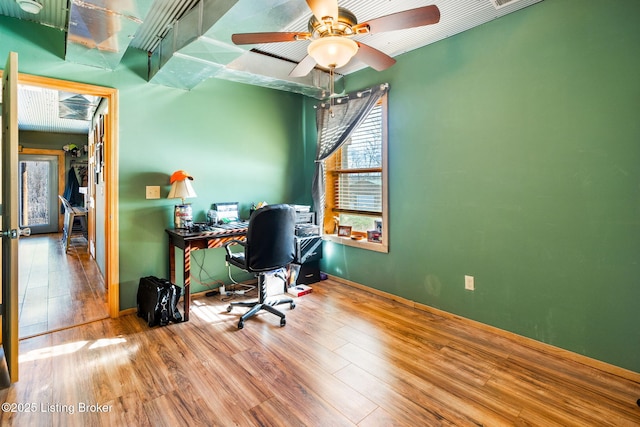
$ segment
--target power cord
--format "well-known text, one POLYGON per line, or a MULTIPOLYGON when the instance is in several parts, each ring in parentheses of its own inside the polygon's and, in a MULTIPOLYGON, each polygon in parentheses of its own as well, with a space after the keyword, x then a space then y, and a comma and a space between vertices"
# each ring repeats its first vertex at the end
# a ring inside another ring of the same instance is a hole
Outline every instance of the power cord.
POLYGON ((236 295, 245 295, 250 292, 256 289, 256 286, 237 282, 232 276, 231 269, 231 265, 226 261, 226 265, 228 269, 228 275, 231 282, 232 291, 231 292, 236 295), (246 288, 244 289, 236 290, 235 288, 240 286, 246 288))
POLYGON ((192 280, 197 283, 211 290, 205 294, 208 297, 214 296, 219 293, 221 297, 221 301, 225 302, 235 298, 237 296, 246 296, 257 289, 257 286, 245 283, 237 282, 233 277, 231 271, 231 266, 229 262, 225 261, 228 271, 228 277, 231 283, 228 287, 223 281, 213 278, 211 274, 205 269, 205 265, 206 251, 197 251, 203 254, 201 258, 192 253, 192 259, 197 266, 199 270, 197 278, 192 276, 192 280), (206 274, 207 278, 203 279, 203 273, 206 274))
POLYGON ((204 267, 206 255, 206 251, 198 251, 198 253, 203 252, 202 259, 199 263, 198 258, 193 252, 191 258, 199 268, 198 277, 196 278, 192 276, 192 280, 201 285, 206 287, 211 290, 204 295, 210 297, 216 295, 220 289, 224 289, 225 283, 220 280, 212 278, 210 273, 204 267), (202 278, 203 271, 209 277, 206 280, 202 278))

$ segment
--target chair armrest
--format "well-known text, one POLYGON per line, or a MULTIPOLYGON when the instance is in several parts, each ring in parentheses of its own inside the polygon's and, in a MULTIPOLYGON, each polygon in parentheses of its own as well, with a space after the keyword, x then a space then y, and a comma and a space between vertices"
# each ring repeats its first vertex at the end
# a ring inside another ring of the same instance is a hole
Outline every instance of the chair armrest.
POLYGON ((234 239, 227 242, 223 245, 226 251, 228 256, 231 257, 232 253, 230 247, 236 244, 241 245, 244 249, 246 246, 246 242, 244 241, 234 239))

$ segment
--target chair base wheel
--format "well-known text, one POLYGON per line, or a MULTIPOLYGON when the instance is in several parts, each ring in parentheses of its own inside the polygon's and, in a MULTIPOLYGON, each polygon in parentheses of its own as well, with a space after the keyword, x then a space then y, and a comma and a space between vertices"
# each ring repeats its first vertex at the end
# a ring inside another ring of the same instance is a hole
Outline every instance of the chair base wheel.
POLYGON ((226 310, 228 311, 226 312, 230 312, 232 311, 232 307, 233 306, 229 305, 226 310))
POLYGON ((280 326, 283 327, 286 325, 286 321, 283 317, 280 321, 280 326))
POLYGON ((238 326, 237 324, 238 329, 243 329, 244 325, 244 321, 240 320, 242 321, 239 321, 238 326))

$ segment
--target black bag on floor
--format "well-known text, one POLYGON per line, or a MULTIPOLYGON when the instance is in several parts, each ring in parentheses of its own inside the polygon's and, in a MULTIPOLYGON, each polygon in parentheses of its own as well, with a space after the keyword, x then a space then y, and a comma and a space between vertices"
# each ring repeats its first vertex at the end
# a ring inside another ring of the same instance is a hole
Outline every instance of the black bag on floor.
POLYGON ((140 278, 137 296, 137 315, 146 320, 150 326, 158 325, 162 326, 166 325, 170 322, 182 322, 182 316, 178 310, 177 305, 181 292, 181 288, 167 280, 151 276, 140 278))

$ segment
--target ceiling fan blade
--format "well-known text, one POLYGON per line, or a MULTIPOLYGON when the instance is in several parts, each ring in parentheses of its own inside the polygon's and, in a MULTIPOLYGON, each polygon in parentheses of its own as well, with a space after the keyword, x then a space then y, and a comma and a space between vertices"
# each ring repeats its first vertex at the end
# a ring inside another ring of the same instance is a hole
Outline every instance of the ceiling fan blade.
POLYGON ((319 22, 322 22, 324 17, 332 17, 333 21, 337 21, 338 17, 338 4, 337 0, 307 0, 307 4, 319 22))
POLYGON ((314 67, 315 67, 316 63, 315 59, 309 55, 307 55, 298 64, 289 74, 290 77, 303 77, 309 74, 314 67))
POLYGON ((378 71, 384 70, 390 67, 396 63, 395 59, 380 51, 370 46, 360 42, 357 43, 359 47, 358 51, 354 57, 365 63, 373 68, 378 71))
POLYGON ((384 16, 356 25, 353 29, 357 32, 362 29, 366 30, 368 27, 368 32, 375 33, 398 30, 434 24, 439 22, 440 18, 440 12, 437 6, 431 5, 423 7, 400 12, 384 16))
POLYGON ((310 33, 302 32, 261 32, 257 33, 243 33, 233 34, 231 38, 234 44, 238 45, 249 44, 256 44, 280 42, 287 42, 310 39, 311 35, 310 33))

